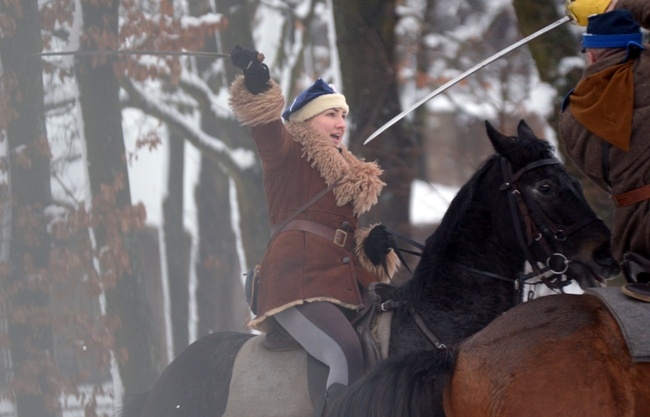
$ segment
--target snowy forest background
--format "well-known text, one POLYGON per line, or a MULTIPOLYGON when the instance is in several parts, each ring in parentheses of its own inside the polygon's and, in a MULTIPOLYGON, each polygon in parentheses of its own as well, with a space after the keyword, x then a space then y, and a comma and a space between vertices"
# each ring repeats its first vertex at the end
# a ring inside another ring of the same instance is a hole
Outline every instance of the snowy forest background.
MULTIPOLYGON (((226 57, 163 55, 75 55, 39 56, 41 52, 100 50, 185 51, 227 53, 237 44, 263 52, 272 74, 290 99, 319 77, 335 84, 351 105, 347 142, 353 153, 381 163, 387 185, 376 208, 362 219, 365 224, 379 221, 422 242, 430 234, 456 188, 464 183, 491 151, 483 126, 486 119, 506 134, 514 134, 517 122, 523 117, 539 135, 557 143, 557 118, 562 98, 575 84, 585 64, 578 45, 582 28, 566 24, 488 66, 415 111, 365 147, 361 143, 379 127, 432 90, 505 47, 564 16, 564 0, 121 0, 3 0, 0 4, 0 214, 0 415, 26 417, 113 415, 128 397, 150 388, 167 364, 189 343, 214 331, 242 331, 248 314, 242 288, 242 272, 261 258, 269 235, 261 170, 247 130, 238 125, 227 105, 228 87, 238 72, 226 57)), ((589 199, 603 219, 610 219, 610 202, 587 181, 583 181, 589 199)))

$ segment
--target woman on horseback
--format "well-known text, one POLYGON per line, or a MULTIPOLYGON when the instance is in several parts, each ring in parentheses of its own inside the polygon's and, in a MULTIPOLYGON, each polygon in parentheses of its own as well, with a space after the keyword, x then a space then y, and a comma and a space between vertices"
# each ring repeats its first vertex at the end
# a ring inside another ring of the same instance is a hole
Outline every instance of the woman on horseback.
POLYGON ((326 398, 335 396, 364 373, 363 354, 358 336, 349 321, 350 315, 362 307, 362 293, 372 282, 388 280, 397 269, 399 262, 391 236, 381 224, 358 229, 358 217, 377 203, 379 194, 384 184, 379 177, 382 171, 375 162, 366 162, 353 156, 342 143, 349 109, 344 96, 320 79, 300 94, 283 113, 285 103, 280 86, 270 78, 268 67, 261 62, 263 58, 258 52, 237 47, 230 53, 233 64, 243 70, 243 75, 236 78, 231 87, 230 105, 240 122, 250 127, 262 163, 272 236, 259 269, 259 285, 256 308, 257 316, 249 323, 252 328, 265 331, 271 317, 314 357, 329 366, 326 398))

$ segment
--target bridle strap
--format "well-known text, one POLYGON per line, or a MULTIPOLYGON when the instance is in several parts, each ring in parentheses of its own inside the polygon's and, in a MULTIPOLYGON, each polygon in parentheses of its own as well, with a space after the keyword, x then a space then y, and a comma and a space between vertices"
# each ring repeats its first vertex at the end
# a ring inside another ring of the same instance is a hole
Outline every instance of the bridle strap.
POLYGON ((544 219, 545 224, 551 231, 555 239, 559 241, 564 241, 567 237, 576 232, 590 223, 603 220, 594 215, 589 216, 567 227, 561 226, 551 220, 548 217, 538 205, 533 202, 531 209, 540 217, 544 219))
POLYGON ((557 241, 563 242, 569 236, 592 222, 602 220, 595 216, 591 216, 567 227, 562 227, 550 220, 539 206, 533 202, 529 207, 523 199, 517 183, 523 174, 531 170, 548 165, 560 164, 559 160, 553 157, 544 159, 528 164, 519 170, 513 175, 511 165, 507 159, 502 157, 500 161, 504 182, 499 189, 503 191, 509 191, 508 198, 512 217, 515 224, 514 228, 519 245, 533 271, 525 276, 524 280, 537 276, 541 277, 541 281, 552 289, 560 289, 570 282, 557 283, 557 279, 567 270, 569 261, 562 253, 554 252, 546 238, 542 234, 532 220, 530 211, 533 210, 544 222, 545 226, 549 228, 557 241), (529 247, 534 243, 538 244, 546 255, 545 268, 539 268, 538 264, 529 247), (555 276, 551 278, 544 275, 550 270, 555 276))
POLYGON ((502 174, 505 182, 499 188, 504 191, 508 191, 508 200, 511 214, 514 224, 514 228, 518 243, 528 262, 533 270, 537 275, 541 275, 542 273, 538 266, 535 257, 531 254, 529 239, 526 239, 520 226, 522 223, 532 232, 532 222, 530 219, 517 184, 518 179, 525 173, 532 169, 545 165, 559 163, 556 158, 540 160, 522 167, 514 176, 512 173, 512 167, 509 161, 501 156, 500 161, 502 174))
POLYGON ((500 189, 505 190, 517 183, 521 176, 529 171, 542 166, 560 164, 562 163, 558 159, 554 157, 543 159, 530 163, 523 167, 519 170, 513 176, 511 166, 509 162, 505 157, 501 157, 502 172, 504 176, 504 184, 501 185, 500 189), (507 165, 507 172, 504 172, 504 166, 507 165))

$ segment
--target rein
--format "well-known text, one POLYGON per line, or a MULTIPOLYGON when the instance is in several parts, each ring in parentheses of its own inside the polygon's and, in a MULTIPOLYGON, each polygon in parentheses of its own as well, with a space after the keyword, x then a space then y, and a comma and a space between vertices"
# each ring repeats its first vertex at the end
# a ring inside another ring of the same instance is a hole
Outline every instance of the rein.
MULTIPOLYGON (((392 235, 393 235, 416 248, 420 250, 418 252, 398 247, 395 247, 395 252, 398 257, 400 261, 413 276, 413 272, 408 265, 404 259, 401 253, 408 253, 416 256, 421 257, 424 250, 424 245, 392 229, 387 228, 386 230, 392 235)), ((393 279, 389 278, 391 281, 393 279)))

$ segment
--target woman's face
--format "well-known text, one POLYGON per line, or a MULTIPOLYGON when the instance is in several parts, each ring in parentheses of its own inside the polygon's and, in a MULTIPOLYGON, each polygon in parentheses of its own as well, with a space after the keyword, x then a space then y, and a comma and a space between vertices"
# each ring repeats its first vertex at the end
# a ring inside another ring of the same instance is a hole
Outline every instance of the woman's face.
POLYGON ((321 133, 332 140, 337 147, 341 142, 346 129, 346 121, 347 113, 338 108, 331 108, 315 116, 308 121, 308 124, 321 133))

